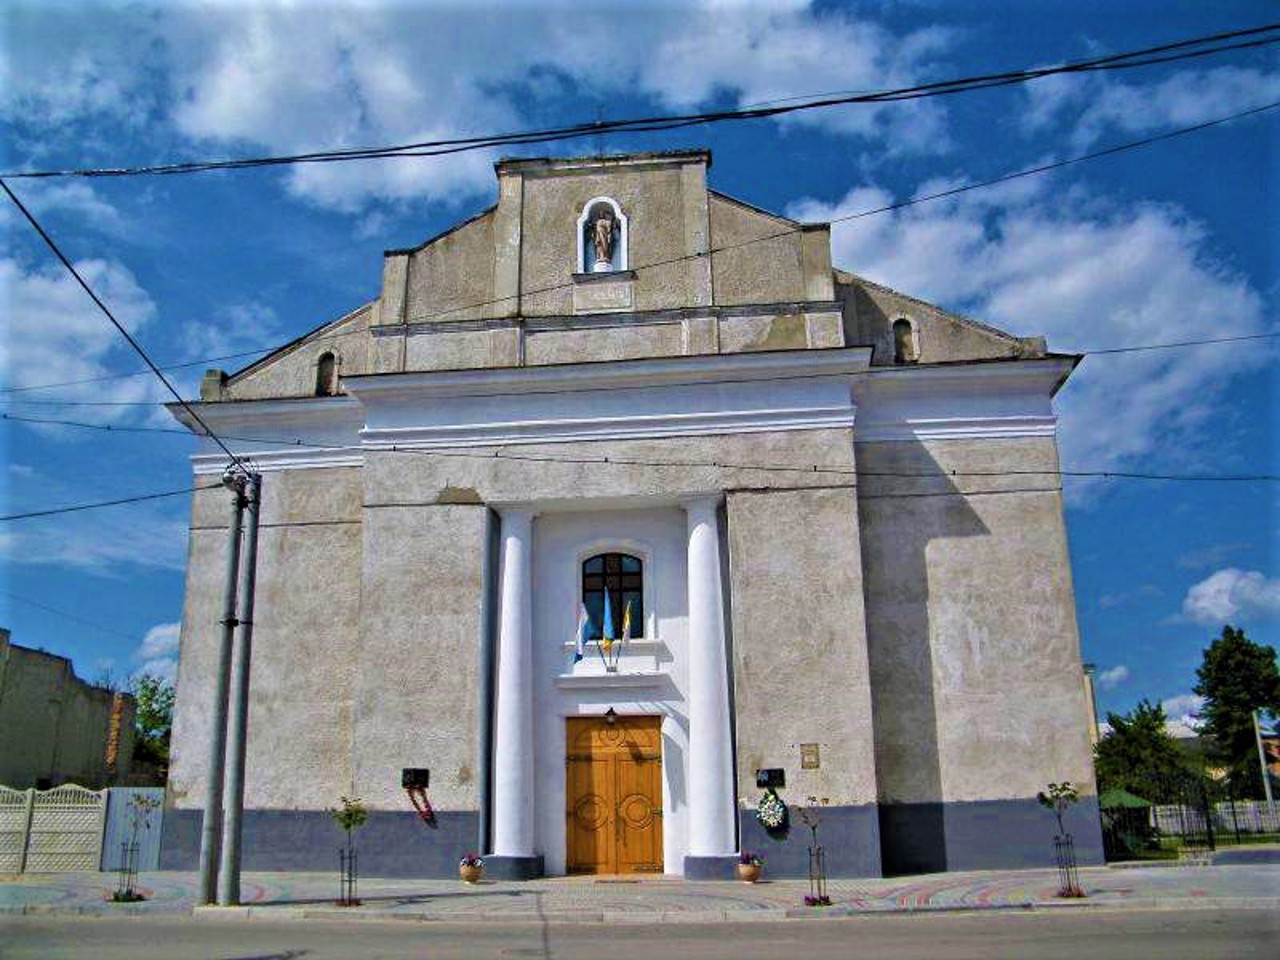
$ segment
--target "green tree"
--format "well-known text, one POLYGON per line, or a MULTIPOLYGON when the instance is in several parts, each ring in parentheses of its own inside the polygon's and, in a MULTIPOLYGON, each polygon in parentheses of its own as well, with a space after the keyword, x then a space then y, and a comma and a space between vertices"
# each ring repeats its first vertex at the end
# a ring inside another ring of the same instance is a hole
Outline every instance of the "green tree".
POLYGON ((137 703, 135 726, 136 732, 134 751, 134 759, 156 765, 162 774, 167 774, 175 691, 170 683, 153 675, 145 674, 134 679, 130 689, 137 703))
POLYGON ((1166 717, 1162 706, 1143 699, 1129 714, 1108 713, 1107 720, 1111 730, 1095 746, 1095 764, 1100 791, 1121 788, 1151 801, 1158 801, 1161 784, 1171 778, 1188 775, 1190 769, 1181 750, 1166 728, 1166 717))
POLYGON ((1204 733, 1210 736, 1209 756, 1227 767, 1234 795, 1242 797, 1261 797, 1263 793, 1252 715, 1254 710, 1264 710, 1274 715, 1280 711, 1280 673, 1277 669, 1275 649, 1249 641, 1243 630, 1225 625, 1221 635, 1204 652, 1202 665, 1197 671, 1198 682, 1192 689, 1206 701, 1200 714, 1204 722, 1204 733))

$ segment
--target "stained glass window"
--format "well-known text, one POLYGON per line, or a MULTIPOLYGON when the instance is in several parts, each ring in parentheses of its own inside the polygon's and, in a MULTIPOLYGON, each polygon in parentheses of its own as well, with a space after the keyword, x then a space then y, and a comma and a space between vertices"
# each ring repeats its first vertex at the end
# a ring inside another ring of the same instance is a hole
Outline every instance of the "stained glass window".
POLYGON ((643 602, 643 563, 638 557, 621 553, 606 553, 594 556, 584 561, 582 571, 582 599, 590 618, 589 639, 601 639, 605 593, 608 592, 614 640, 621 638, 624 613, 629 602, 631 606, 631 638, 643 638, 645 620, 643 602))

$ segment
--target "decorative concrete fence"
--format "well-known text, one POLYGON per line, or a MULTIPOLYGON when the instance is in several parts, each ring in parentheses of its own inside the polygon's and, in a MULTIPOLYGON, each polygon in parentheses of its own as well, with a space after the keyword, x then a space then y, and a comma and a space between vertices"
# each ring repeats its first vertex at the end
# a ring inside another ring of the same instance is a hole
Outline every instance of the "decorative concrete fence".
POLYGON ((97 870, 100 864, 103 833, 105 827, 107 791, 92 791, 74 784, 66 784, 47 791, 28 790, 20 791, 0 786, 0 873, 22 873, 97 870))
POLYGON ((47 791, 11 789, 0 785, 0 874, 107 870, 117 868, 123 843, 139 843, 138 867, 143 870, 157 869, 162 809, 150 810, 147 822, 134 831, 132 797, 141 793, 163 800, 162 788, 115 788, 93 791, 71 783, 47 791))

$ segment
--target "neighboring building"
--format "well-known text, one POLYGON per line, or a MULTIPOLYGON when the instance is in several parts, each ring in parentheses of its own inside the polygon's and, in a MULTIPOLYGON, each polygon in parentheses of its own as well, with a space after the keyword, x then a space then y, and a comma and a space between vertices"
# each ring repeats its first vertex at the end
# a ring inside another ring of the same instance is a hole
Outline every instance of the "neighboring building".
POLYGON ((136 705, 131 695, 88 684, 75 675, 71 662, 66 658, 10 643, 10 630, 0 628, 0 785, 18 789, 34 787, 44 789, 70 782, 93 789, 125 781, 130 774, 136 705))
MULTIPOLYGON (((707 188, 707 152, 500 161, 497 205, 417 247, 386 253, 380 296, 229 377, 211 370, 197 412, 265 475, 249 729, 245 861, 247 869, 332 868, 337 835, 326 811, 342 795, 362 797, 375 812, 359 836, 362 873, 448 875, 466 850, 482 849, 490 876, 633 871, 719 877, 740 848, 763 851, 773 875, 804 875, 810 833, 794 816, 809 796, 823 804, 820 835, 833 876, 1051 864, 1054 820, 1034 798, 1051 781, 1074 781, 1085 795, 1070 820, 1082 862, 1099 861, 1101 847, 1051 400, 1078 361, 831 267, 829 225, 796 223, 707 188), (755 818, 759 769, 782 770, 794 821, 786 839, 769 838, 755 818), (593 639, 575 664, 574 633, 582 604, 598 637, 606 614, 616 637, 629 606, 631 635, 610 672, 593 639), (429 768, 435 830, 417 819, 401 788, 402 768, 429 768)), ((231 496, 204 488, 193 505, 163 864, 196 864, 231 496)), ((193 461, 201 485, 221 475, 226 458, 209 445, 193 461)))

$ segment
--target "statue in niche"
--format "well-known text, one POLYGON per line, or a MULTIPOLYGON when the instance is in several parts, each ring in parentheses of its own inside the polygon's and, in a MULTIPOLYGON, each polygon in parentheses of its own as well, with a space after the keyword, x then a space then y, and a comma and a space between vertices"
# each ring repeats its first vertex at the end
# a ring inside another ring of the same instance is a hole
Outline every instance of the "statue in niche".
POLYGON ((613 268, 612 261, 617 228, 617 222, 612 210, 607 205, 601 204, 596 209, 594 218, 590 221, 590 234, 595 250, 595 260, 591 272, 611 272, 613 268))

